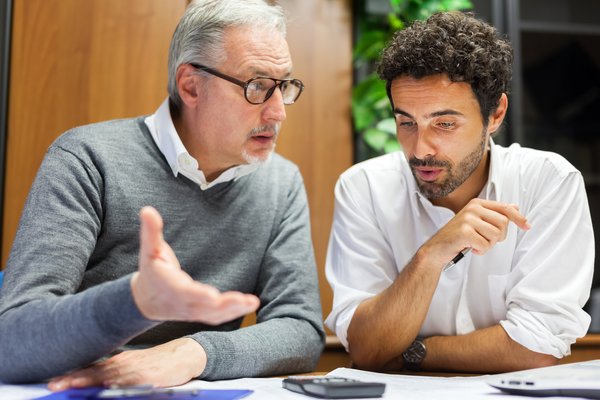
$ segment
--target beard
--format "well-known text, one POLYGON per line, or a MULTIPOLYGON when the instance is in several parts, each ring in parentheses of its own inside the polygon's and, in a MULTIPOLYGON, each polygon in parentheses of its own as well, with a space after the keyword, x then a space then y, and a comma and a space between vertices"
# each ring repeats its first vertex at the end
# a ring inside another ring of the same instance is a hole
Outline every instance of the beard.
POLYGON ((409 163, 412 172, 421 193, 430 200, 442 198, 448 195, 464 183, 470 177, 482 160, 487 144, 487 130, 484 129, 481 140, 475 149, 459 162, 456 167, 452 162, 445 160, 439 160, 432 157, 429 157, 422 160, 414 157, 410 158, 409 163), (442 168, 446 170, 447 174, 446 178, 440 182, 428 182, 422 181, 417 177, 414 167, 431 167, 442 168))
POLYGON ((253 165, 259 165, 268 162, 271 158, 275 147, 275 143, 272 148, 268 153, 268 154, 260 156, 256 155, 250 155, 245 148, 242 152, 242 156, 246 164, 253 165))
POLYGON ((272 143, 273 143, 271 148, 266 154, 258 155, 253 155, 248 152, 245 148, 242 151, 242 157, 246 164, 261 164, 269 161, 275 148, 281 124, 277 123, 275 124, 263 125, 259 127, 252 129, 247 135, 247 140, 249 140, 255 136, 259 136, 264 132, 273 132, 272 143))

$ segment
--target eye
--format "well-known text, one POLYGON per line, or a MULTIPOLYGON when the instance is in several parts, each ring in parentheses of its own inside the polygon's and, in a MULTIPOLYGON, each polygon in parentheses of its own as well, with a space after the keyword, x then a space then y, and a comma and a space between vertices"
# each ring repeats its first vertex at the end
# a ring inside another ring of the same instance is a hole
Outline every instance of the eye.
POLYGON ((264 91, 268 89, 269 88, 267 82, 271 82, 264 79, 257 79, 252 81, 251 81, 248 86, 248 90, 257 91, 264 91))
POLYGON ((450 129, 454 129, 456 125, 455 122, 449 121, 439 121, 437 124, 437 126, 443 129, 450 130, 450 129))
POLYGON ((406 120, 402 121, 398 120, 400 121, 397 121, 397 126, 400 128, 410 128, 416 126, 416 123, 413 121, 406 120))

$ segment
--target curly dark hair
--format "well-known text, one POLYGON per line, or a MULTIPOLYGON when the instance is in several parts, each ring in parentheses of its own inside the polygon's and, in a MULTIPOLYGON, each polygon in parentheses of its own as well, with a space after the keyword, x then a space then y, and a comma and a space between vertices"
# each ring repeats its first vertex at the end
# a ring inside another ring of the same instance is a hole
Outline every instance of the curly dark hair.
POLYGON ((508 40, 500 36, 494 27, 475 18, 474 14, 455 11, 436 13, 424 21, 416 21, 408 28, 398 31, 384 50, 378 68, 379 76, 386 81, 388 97, 392 103, 390 89, 392 80, 403 75, 412 77, 417 79, 436 74, 447 74, 451 81, 469 83, 478 101, 485 126, 489 117, 497 107, 502 93, 508 93, 512 70, 512 48, 508 40))

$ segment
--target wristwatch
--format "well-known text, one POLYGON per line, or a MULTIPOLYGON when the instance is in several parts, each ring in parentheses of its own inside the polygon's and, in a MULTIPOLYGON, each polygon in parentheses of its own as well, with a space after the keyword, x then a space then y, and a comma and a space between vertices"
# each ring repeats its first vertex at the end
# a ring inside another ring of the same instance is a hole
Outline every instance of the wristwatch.
POLYGON ((413 342, 402 355, 404 365, 404 369, 412 371, 420 371, 421 364, 425 357, 427 352, 426 347, 421 338, 416 338, 413 342))

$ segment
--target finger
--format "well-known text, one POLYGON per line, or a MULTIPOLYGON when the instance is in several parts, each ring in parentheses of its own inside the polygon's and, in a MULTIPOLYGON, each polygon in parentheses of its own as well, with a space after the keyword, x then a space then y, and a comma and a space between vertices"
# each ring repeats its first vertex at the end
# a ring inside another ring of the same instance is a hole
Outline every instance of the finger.
POLYGON ((472 239, 470 247, 473 254, 482 255, 486 253, 489 249, 493 247, 494 242, 490 242, 487 238, 477 233, 472 239))
POLYGON ((129 371, 129 373, 118 375, 120 376, 108 377, 102 382, 103 386, 110 387, 119 387, 141 385, 145 385, 149 384, 147 379, 144 379, 143 374, 136 371, 129 371))
POLYGON ((236 318, 247 314, 256 311, 260 303, 259 299, 256 296, 237 292, 227 292, 222 294, 220 307, 223 312, 231 315, 231 318, 236 318))
POLYGON ((254 295, 232 291, 222 293, 222 300, 223 304, 227 306, 232 305, 238 306, 242 309, 247 310, 246 313, 252 312, 256 310, 260 304, 260 300, 254 295))
POLYGON ((506 204, 495 202, 487 202, 486 207, 504 215, 511 221, 517 225, 520 229, 527 230, 531 228, 528 222, 526 217, 520 213, 517 205, 513 204, 506 204))
POLYGON ((82 376, 75 378, 71 380, 71 388, 79 388, 95 386, 104 386, 104 379, 96 376, 90 375, 85 375, 87 376, 82 376))
POLYGON ((190 314, 186 319, 198 320, 204 323, 214 325, 218 324, 241 317, 256 310, 260 303, 256 296, 245 294, 238 292, 227 292, 218 294, 217 298, 206 299, 202 299, 195 303, 190 310, 190 314))
POLYGON ((479 225, 478 223, 475 228, 480 235, 484 236, 489 241, 494 244, 505 239, 508 231, 509 218, 503 214, 484 207, 480 213, 479 225))
POLYGON ((157 257, 160 252, 160 248, 163 241, 163 236, 162 232, 163 226, 163 222, 159 213, 153 208, 153 207, 148 206, 141 208, 140 215, 140 220, 141 224, 140 229, 140 257, 149 261, 149 259, 157 257))
POLYGON ((59 391, 71 388, 78 388, 94 386, 99 386, 103 384, 103 379, 95 366, 84 368, 85 369, 78 370, 70 374, 53 379, 48 384, 48 388, 53 391, 59 391))
POLYGON ((60 391, 68 389, 70 386, 71 379, 67 376, 63 376, 52 379, 47 386, 49 390, 54 391, 60 391))

